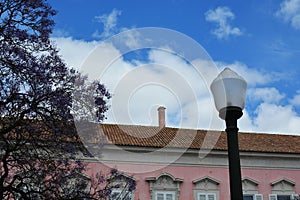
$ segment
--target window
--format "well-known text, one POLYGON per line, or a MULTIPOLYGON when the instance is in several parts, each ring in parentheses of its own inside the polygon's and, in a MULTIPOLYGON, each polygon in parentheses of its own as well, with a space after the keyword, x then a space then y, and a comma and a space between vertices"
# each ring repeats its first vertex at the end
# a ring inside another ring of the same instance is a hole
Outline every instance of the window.
POLYGON ((155 200, 175 200, 175 192, 167 191, 159 191, 155 193, 155 200))
POLYGON ((117 189, 113 190, 112 191, 109 199, 112 200, 116 200, 120 199, 125 200, 132 200, 133 198, 133 197, 132 193, 124 190, 115 190, 117 189))
POLYGON ((263 195, 259 193, 257 186, 259 185, 259 182, 253 179, 248 177, 244 177, 242 180, 243 195, 243 199, 246 200, 263 200, 263 195))
POLYGON ((150 192, 151 200, 179 200, 180 192, 180 185, 183 181, 184 180, 180 178, 176 178, 172 175, 168 173, 162 173, 155 177, 149 177, 145 179, 150 183, 150 192))
POLYGON ((204 177, 194 180, 193 179, 194 189, 193 188, 194 196, 194 200, 219 200, 220 198, 218 185, 220 184, 220 181, 208 176, 204 176, 204 177))
POLYGON ((66 178, 62 181, 61 182, 61 188, 63 192, 64 196, 64 198, 74 198, 74 195, 78 192, 76 191, 80 191, 82 192, 81 196, 86 196, 90 191, 90 177, 82 173, 68 173, 62 178, 66 178))
MULTIPOLYGON (((59 177, 61 181, 60 182, 61 185, 56 186, 61 193, 63 199, 72 199, 81 195, 86 197, 90 190, 90 183, 89 185, 90 178, 86 175, 82 173, 72 172, 74 173, 66 173, 59 177), (80 191, 80 194, 77 192, 80 191)), ((39 181, 40 179, 37 174, 30 175, 28 171, 27 174, 23 173, 17 173, 19 179, 16 179, 14 183, 15 183, 14 187, 21 191, 14 190, 14 199, 19 200, 24 199, 21 194, 21 192, 29 199, 39 200, 43 199, 43 195, 44 189, 43 181, 39 181)))
POLYGON ((216 194, 212 193, 198 193, 198 200, 216 200, 216 194))
POLYGON ((244 194, 243 196, 243 200, 263 200, 263 195, 261 194, 244 194))
POLYGON ((295 197, 299 196, 294 194, 295 192, 294 190, 295 182, 286 178, 282 178, 280 179, 275 181, 271 183, 271 186, 273 186, 272 192, 273 193, 269 195, 269 200, 291 200, 298 199, 295 197))
POLYGON ((30 172, 24 173, 26 172, 22 172, 20 173, 16 173, 16 176, 13 178, 16 178, 14 182, 14 187, 21 191, 19 192, 14 190, 14 199, 19 200, 23 199, 26 197, 25 196, 29 199, 34 199, 38 200, 42 199, 42 196, 39 194, 42 193, 43 185, 38 181, 39 179, 38 174, 37 176, 34 172, 30 172), (24 196, 22 198, 21 192, 22 192, 24 196))
POLYGON ((270 194, 269 196, 269 200, 294 200, 298 198, 298 195, 293 194, 289 195, 284 195, 274 194, 270 194))
MULTIPOLYGON (((40 189, 32 184, 28 184, 30 185, 26 185, 19 187, 21 188, 17 188, 19 189, 25 193, 27 193, 27 198, 39 200, 43 198, 39 195, 40 189)), ((19 193, 15 193, 14 197, 15 197, 16 200, 20 200, 23 199, 21 195, 19 193)))
POLYGON ((130 190, 128 182, 135 182, 135 181, 132 177, 128 176, 125 174, 121 174, 116 177, 114 177, 110 178, 110 186, 112 189, 111 193, 109 197, 109 200, 121 200, 119 199, 126 200, 130 200, 134 199, 134 192, 131 190, 130 190))

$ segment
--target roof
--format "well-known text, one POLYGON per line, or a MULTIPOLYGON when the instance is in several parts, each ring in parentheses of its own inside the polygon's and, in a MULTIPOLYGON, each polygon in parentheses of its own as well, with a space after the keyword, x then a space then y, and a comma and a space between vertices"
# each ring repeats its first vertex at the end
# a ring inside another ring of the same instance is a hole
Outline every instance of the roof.
MULTIPOLYGON (((125 146, 148 147, 160 148, 169 147, 175 148, 204 149, 222 150, 227 152, 227 137, 225 131, 217 131, 197 130, 173 128, 165 127, 161 129, 158 127, 129 125, 107 124, 101 124, 101 133, 105 135, 108 142, 116 145, 125 146)), ((293 153, 300 153, 300 136, 290 135, 269 134, 257 133, 239 133, 239 147, 240 151, 255 152, 293 153)))

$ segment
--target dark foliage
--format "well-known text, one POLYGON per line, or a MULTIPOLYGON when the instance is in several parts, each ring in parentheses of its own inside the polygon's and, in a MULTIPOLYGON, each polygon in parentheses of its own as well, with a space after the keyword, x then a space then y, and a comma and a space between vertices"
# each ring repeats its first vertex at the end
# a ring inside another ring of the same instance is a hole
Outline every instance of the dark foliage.
POLYGON ((85 199, 105 200, 108 198, 114 200, 128 200, 132 199, 132 195, 134 191, 136 188, 136 182, 133 177, 129 177, 124 175, 117 170, 115 169, 111 169, 109 173, 105 174, 102 172, 97 173, 95 177, 91 181, 90 193, 88 197, 85 199), (118 191, 117 193, 114 191, 118 191))
MULTIPOLYGON (((73 70, 68 69, 59 56, 58 51, 49 39, 54 23, 52 19, 56 12, 43 0, 0 0, 0 128, 0 199, 77 199, 90 197, 93 184, 98 183, 92 176, 88 178, 83 175, 86 165, 77 160, 78 150, 83 148, 75 129, 73 116, 78 120, 98 122, 102 121, 107 110, 107 100, 111 97, 103 85, 96 81, 89 83, 86 77, 73 70), (88 110, 90 114, 88 118, 86 114, 88 110), (87 181, 91 187, 87 188, 87 181)), ((109 189, 102 188, 94 189, 92 194, 98 199, 101 192, 109 196, 109 189)))

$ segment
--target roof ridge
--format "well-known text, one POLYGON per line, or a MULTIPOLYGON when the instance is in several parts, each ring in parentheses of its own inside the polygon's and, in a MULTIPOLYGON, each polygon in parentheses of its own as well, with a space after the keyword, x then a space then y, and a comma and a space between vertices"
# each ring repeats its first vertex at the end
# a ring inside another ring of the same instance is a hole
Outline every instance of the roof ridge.
MULTIPOLYGON (((108 125, 117 126, 137 127, 149 128, 164 129, 172 129, 179 130, 196 131, 214 132, 225 132, 225 130, 221 130, 211 129, 212 130, 200 128, 199 129, 193 128, 189 128, 171 127, 165 127, 161 128, 157 126, 147 125, 126 124, 120 124, 106 123, 102 123, 99 125, 104 125, 104 126, 108 125)), ((249 134, 266 135, 270 135, 285 136, 300 137, 300 132, 299 135, 294 134, 282 133, 274 133, 263 132, 239 131, 239 134, 249 134)))
MULTIPOLYGON (((128 146, 134 146, 153 147, 162 148, 167 147, 178 148, 201 149, 201 148, 221 150, 227 150, 227 134, 223 131, 196 129, 184 129, 168 127, 161 128, 154 126, 126 125, 114 124, 102 124, 104 133, 110 143, 117 145, 128 146)), ((239 132, 239 141, 240 151, 261 152, 297 153, 300 153, 300 142, 300 136, 290 135, 285 135, 262 133, 239 132)))

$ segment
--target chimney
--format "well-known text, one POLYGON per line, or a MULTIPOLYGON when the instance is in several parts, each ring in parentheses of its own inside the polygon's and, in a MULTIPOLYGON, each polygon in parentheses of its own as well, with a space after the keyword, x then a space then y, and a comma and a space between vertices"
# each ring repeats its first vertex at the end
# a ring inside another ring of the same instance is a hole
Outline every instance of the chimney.
POLYGON ((165 117, 165 110, 166 108, 162 106, 161 105, 158 109, 158 118, 159 128, 164 128, 166 124, 165 117))

